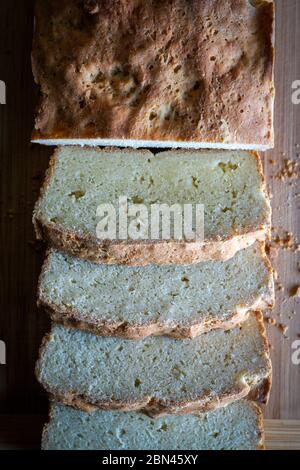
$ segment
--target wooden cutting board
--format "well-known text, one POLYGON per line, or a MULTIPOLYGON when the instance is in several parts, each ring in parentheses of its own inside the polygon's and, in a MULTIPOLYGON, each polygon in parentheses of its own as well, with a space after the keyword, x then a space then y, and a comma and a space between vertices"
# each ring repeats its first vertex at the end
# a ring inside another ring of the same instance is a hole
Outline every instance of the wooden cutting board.
POLYGON ((300 420, 265 420, 266 444, 267 450, 300 450, 300 420))
MULTIPOLYGON (((0 80, 5 81, 7 88, 7 105, 0 105, 0 249, 1 253, 0 276, 0 340, 5 341, 7 349, 7 365, 0 367, 0 413, 22 415, 38 415, 47 413, 48 401, 34 378, 34 366, 42 336, 50 327, 45 314, 36 309, 36 286, 44 255, 34 243, 31 214, 52 149, 40 146, 33 146, 29 144, 36 96, 31 71, 30 56, 33 25, 33 0, 18 0, 14 2, 1 2, 0 29, 0 80)), ((276 82, 277 96, 275 117, 276 125, 276 149, 263 157, 268 185, 272 194, 273 222, 276 230, 293 232, 296 242, 300 241, 299 197, 295 196, 300 190, 299 178, 285 177, 283 181, 275 177, 283 169, 285 158, 297 163, 300 150, 300 105, 292 105, 292 83, 300 78, 300 0, 277 0, 276 55, 276 82)), ((277 290, 277 307, 272 315, 277 322, 289 328, 284 336, 277 326, 270 326, 269 332, 274 370, 273 388, 270 403, 265 412, 267 418, 286 420, 300 420, 300 366, 292 363, 293 345, 300 333, 300 318, 299 299, 292 297, 295 287, 300 284, 299 259, 300 252, 296 253, 291 249, 280 249, 277 257, 273 259, 283 291, 277 290)), ((297 423, 272 421, 267 433, 270 446, 293 445, 293 436, 299 436, 297 423)), ((27 440, 27 432, 41 432, 37 421, 33 418, 23 429, 19 442, 27 440)), ((8 445, 8 441, 0 439, 1 445, 8 445)), ((14 442, 13 429, 10 442, 14 442)))
POLYGON ((300 285, 300 252, 294 250, 300 242, 300 174, 299 170, 300 158, 300 104, 296 105, 292 103, 293 82, 300 79, 300 55, 298 50, 300 42, 300 0, 277 0, 276 5, 276 63, 275 72, 276 92, 275 121, 275 150, 264 155, 264 165, 266 177, 272 200, 274 235, 286 240, 283 244, 287 247, 273 251, 272 261, 278 275, 276 286, 276 308, 270 315, 278 324, 268 328, 274 372, 273 377, 273 385, 270 403, 265 412, 266 418, 279 419, 300 419, 300 365, 295 364, 292 359, 296 343, 300 338, 300 298, 294 298, 295 288, 300 285), (293 239, 288 247, 286 232, 291 232, 293 239), (282 332, 287 327, 286 334, 282 332))

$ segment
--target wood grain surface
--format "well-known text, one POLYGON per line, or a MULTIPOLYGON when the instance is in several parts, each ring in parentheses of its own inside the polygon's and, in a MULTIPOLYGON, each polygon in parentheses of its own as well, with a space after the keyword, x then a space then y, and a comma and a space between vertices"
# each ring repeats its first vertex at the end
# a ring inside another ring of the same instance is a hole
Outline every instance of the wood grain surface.
POLYGON ((300 450, 300 420, 266 420, 265 423, 266 445, 267 450, 300 450))
POLYGON ((300 44, 300 2, 296 0, 278 0, 276 4, 276 58, 275 77, 276 87, 275 130, 276 142, 274 151, 265 153, 264 160, 265 172, 272 200, 274 236, 286 237, 285 232, 293 233, 294 240, 292 249, 279 249, 277 257, 272 256, 272 261, 278 275, 276 294, 277 305, 271 316, 277 321, 277 326, 270 326, 268 330, 272 350, 273 368, 273 386, 270 403, 266 410, 266 417, 276 419, 300 419, 300 366, 292 363, 293 343, 300 339, 300 314, 299 299, 293 297, 296 286, 300 286, 300 272, 299 267, 300 253, 293 250, 300 241, 300 219, 299 215, 300 199, 297 195, 300 191, 299 169, 295 166, 300 163, 300 105, 292 104, 292 85, 295 80, 300 80, 300 54, 298 49, 300 44), (282 174, 287 160, 291 160, 295 170, 292 175, 285 177, 283 181, 278 178, 278 174, 282 174), (284 335, 282 331, 287 325, 288 329, 284 335), (281 329, 278 325, 283 325, 281 329))
MULTIPOLYGON (((36 308, 36 285, 43 258, 43 249, 35 244, 31 218, 31 214, 52 149, 40 146, 33 146, 29 143, 37 91, 34 86, 31 71, 30 57, 33 23, 33 0, 17 0, 13 2, 0 0, 0 80, 5 81, 7 88, 7 105, 0 105, 0 247, 1 251, 0 274, 0 340, 5 341, 7 350, 7 364, 0 367, 0 413, 11 415, 29 415, 38 416, 47 412, 47 399, 34 379, 34 366, 41 338, 50 326, 45 314, 36 308)), ((300 78, 300 0, 277 0, 276 55, 276 149, 263 157, 268 184, 272 194, 273 218, 275 233, 293 232, 296 245, 299 240, 300 232, 299 214, 300 198, 295 195, 300 192, 299 179, 288 176, 282 181, 275 177, 285 165, 285 158, 296 162, 300 151, 300 105, 291 104, 292 83, 300 78)), ((292 250, 279 249, 278 256, 272 258, 284 291, 277 289, 277 308, 270 314, 278 323, 290 327, 284 335, 278 326, 269 326, 269 333, 274 369, 274 380, 270 403, 266 410, 266 418, 293 420, 300 419, 300 366, 292 363, 292 344, 300 337, 300 321, 299 298, 291 297, 295 289, 300 283, 299 254, 292 250)), ((39 427, 33 418, 32 427, 39 432, 39 427)), ((272 255, 276 254, 276 250, 272 250, 272 255)))

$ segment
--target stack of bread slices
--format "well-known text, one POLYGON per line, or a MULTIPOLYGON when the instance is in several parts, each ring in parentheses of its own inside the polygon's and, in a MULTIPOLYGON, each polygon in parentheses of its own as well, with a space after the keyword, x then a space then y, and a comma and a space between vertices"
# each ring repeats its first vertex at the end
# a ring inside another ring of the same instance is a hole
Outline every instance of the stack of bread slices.
POLYGON ((62 144, 54 153, 33 217, 37 237, 46 241, 49 247, 38 286, 38 302, 52 316, 52 329, 43 342, 36 368, 37 378, 51 397, 50 421, 44 428, 42 443, 44 449, 151 450, 264 449, 264 435, 261 405, 267 402, 271 385, 271 364, 262 311, 274 305, 273 272, 264 248, 271 226, 271 210, 259 155, 249 149, 269 149, 273 144, 272 125, 273 88, 272 75, 272 42, 273 2, 194 1, 146 2, 135 13, 134 0, 113 2, 85 1, 80 4, 37 1, 37 19, 33 59, 35 76, 45 95, 38 114, 33 142, 62 144), (154 205, 182 206, 203 206, 203 230, 200 237, 176 237, 175 229, 163 238, 161 227, 156 237, 143 229, 142 209, 150 214, 154 205), (157 47, 140 56, 143 45, 141 37, 147 29, 150 40, 166 45, 159 65, 152 57, 157 47), (165 105, 168 76, 180 87, 190 84, 175 105, 165 105), (94 148, 90 145, 194 147, 153 153, 149 150, 120 149, 116 147, 94 148), (115 237, 99 237, 100 207, 106 207, 106 225, 115 228, 115 237), (197 36, 202 64, 185 53, 197 36), (130 207, 141 208, 130 237, 130 207), (126 237, 119 209, 126 198, 126 237), (226 64, 220 55, 227 43, 231 63, 226 64), (185 28, 186 22, 190 23, 192 10, 196 28, 185 28), (142 32, 131 28, 143 18, 142 32), (192 120, 181 118, 186 110, 191 112, 192 120), (263 19, 265 32, 256 29, 263 19), (200 120, 197 107, 205 106, 200 120), (154 13, 161 19, 153 23, 151 19, 154 13), (59 83, 65 92, 58 98, 59 83), (204 46, 212 33, 214 42, 204 46), (95 72, 101 58, 102 72, 95 72), (145 124, 144 114, 150 112, 150 118, 145 124), (163 29, 170 40, 163 41, 163 29), (183 50, 178 41, 185 38, 183 50), (215 150, 197 150, 208 146, 215 150), (192 133, 195 118, 198 124, 192 133), (114 220, 112 208, 118 215, 114 220))

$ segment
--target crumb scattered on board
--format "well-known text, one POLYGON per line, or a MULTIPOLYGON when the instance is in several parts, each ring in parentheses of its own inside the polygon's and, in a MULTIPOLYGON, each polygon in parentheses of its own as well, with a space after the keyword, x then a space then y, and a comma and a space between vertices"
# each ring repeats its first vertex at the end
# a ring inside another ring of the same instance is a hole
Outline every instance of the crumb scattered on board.
POLYGON ((297 243, 295 237, 293 233, 288 231, 282 231, 279 229, 273 228, 272 232, 272 236, 271 240, 267 243, 267 252, 272 258, 272 254, 275 254, 275 257, 278 256, 278 250, 280 249, 285 250, 289 250, 295 252, 300 251, 300 244, 297 243))
POLYGON ((285 181, 288 179, 298 179, 299 175, 299 161, 290 159, 284 159, 283 167, 275 174, 274 179, 276 180, 285 181))
MULTIPOLYGON (((298 181, 300 178, 300 155, 299 150, 300 144, 295 144, 296 151, 293 157, 289 157, 283 152, 278 159, 269 158, 268 162, 271 173, 270 177, 273 182, 273 186, 271 186, 269 191, 271 200, 276 192, 276 185, 284 184, 288 190, 288 197, 284 206, 273 207, 277 212, 277 220, 286 220, 286 212, 291 210, 292 206, 292 198, 297 205, 300 198, 300 193, 298 187, 298 181), (297 188, 295 192, 291 188, 297 188)), ((286 340, 289 327, 286 323, 294 318, 296 312, 294 307, 300 297, 300 285, 289 287, 283 285, 279 278, 276 268, 274 274, 275 287, 277 295, 280 299, 281 308, 279 312, 274 314, 268 314, 265 318, 266 324, 277 329, 283 336, 286 340), (292 310, 289 302, 293 302, 292 310)), ((280 254, 287 251, 295 255, 300 251, 300 245, 297 240, 297 236, 282 227, 274 227, 272 230, 272 236, 266 247, 267 254, 276 265, 276 260, 280 254)), ((300 272, 300 263, 297 261, 297 271, 300 272)))
POLYGON ((279 331, 284 335, 286 335, 287 332, 289 327, 288 326, 288 325, 280 323, 281 324, 278 324, 279 331))
POLYGON ((272 326, 276 326, 277 324, 277 322, 275 318, 274 318, 269 317, 265 318, 266 323, 272 326))
POLYGON ((291 294, 292 296, 296 298, 300 298, 300 286, 298 286, 294 288, 291 294))

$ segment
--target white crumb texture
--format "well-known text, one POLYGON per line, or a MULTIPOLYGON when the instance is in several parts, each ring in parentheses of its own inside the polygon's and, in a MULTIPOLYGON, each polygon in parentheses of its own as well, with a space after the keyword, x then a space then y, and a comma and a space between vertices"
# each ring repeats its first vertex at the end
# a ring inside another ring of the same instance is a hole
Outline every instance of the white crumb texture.
POLYGON ((219 410, 201 415, 188 415, 180 416, 170 415, 154 420, 140 413, 132 412, 97 411, 93 413, 86 413, 53 403, 50 424, 44 429, 43 444, 43 450, 184 450, 254 450, 261 446, 261 432, 258 421, 260 411, 251 403, 242 400, 219 410))

